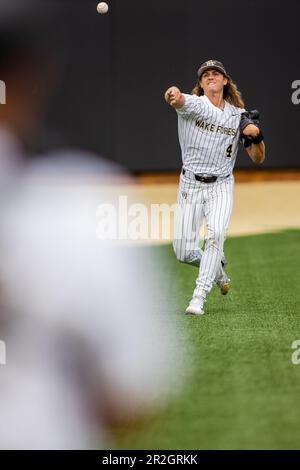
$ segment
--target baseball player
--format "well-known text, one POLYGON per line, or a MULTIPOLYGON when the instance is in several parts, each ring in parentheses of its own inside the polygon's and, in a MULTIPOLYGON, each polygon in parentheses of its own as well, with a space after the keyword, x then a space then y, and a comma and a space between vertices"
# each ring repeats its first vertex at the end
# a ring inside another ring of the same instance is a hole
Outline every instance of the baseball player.
POLYGON ((232 174, 237 154, 239 141, 243 143, 250 158, 256 163, 262 163, 265 158, 265 147, 262 133, 258 126, 259 111, 246 112, 241 95, 222 63, 216 60, 209 60, 201 65, 198 71, 198 80, 192 95, 183 93, 174 85, 165 92, 165 99, 178 113, 178 131, 183 163, 179 186, 175 230, 173 245, 177 260, 200 267, 193 296, 185 314, 202 315, 204 311, 204 303, 215 282, 223 295, 227 294, 230 286, 228 277, 224 269, 226 262, 223 250, 224 241, 232 210, 234 178, 232 174), (206 219, 207 231, 204 245, 201 250, 199 246, 200 231, 204 218, 206 219))

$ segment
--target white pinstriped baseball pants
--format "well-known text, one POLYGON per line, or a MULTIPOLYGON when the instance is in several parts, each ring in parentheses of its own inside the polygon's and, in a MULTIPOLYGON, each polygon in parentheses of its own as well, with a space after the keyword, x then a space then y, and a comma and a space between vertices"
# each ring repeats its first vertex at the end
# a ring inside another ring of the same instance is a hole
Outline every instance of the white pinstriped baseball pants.
POLYGON ((196 281, 196 287, 193 295, 205 298, 212 288, 214 281, 219 270, 223 253, 223 247, 232 210, 234 178, 233 175, 216 181, 215 183, 202 183, 198 181, 188 172, 189 176, 181 174, 178 195, 174 237, 173 246, 176 256, 179 261, 199 267, 199 274, 196 281), (200 230, 205 218, 207 227, 204 250, 200 249, 199 245, 200 239, 200 230))

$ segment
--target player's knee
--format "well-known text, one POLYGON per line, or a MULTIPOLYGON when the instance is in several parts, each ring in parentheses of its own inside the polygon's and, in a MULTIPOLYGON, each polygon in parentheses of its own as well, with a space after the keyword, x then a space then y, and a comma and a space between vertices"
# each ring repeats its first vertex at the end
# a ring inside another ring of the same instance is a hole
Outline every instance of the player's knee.
POLYGON ((175 252, 176 257, 179 262, 185 263, 189 263, 191 262, 189 254, 186 252, 181 253, 179 252, 175 252))
POLYGON ((186 260, 186 255, 187 257, 185 250, 183 250, 181 246, 174 241, 173 244, 173 249, 176 257, 178 261, 183 262, 187 261, 186 260))

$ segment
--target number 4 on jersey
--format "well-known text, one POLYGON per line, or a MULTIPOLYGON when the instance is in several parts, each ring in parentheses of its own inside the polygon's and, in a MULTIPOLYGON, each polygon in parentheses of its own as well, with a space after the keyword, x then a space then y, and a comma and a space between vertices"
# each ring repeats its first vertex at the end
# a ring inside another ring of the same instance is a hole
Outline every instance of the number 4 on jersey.
POLYGON ((226 156, 227 158, 231 158, 233 149, 233 145, 231 143, 226 149, 226 156))

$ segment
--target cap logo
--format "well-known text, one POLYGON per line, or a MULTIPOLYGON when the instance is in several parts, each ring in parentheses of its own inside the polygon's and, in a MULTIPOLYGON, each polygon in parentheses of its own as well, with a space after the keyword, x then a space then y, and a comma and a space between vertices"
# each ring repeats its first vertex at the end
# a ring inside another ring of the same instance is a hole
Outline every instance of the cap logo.
POLYGON ((212 60, 206 62, 206 66, 215 66, 216 64, 216 62, 212 60))

